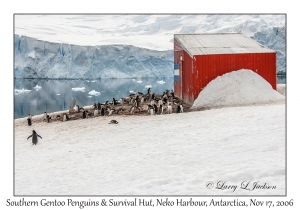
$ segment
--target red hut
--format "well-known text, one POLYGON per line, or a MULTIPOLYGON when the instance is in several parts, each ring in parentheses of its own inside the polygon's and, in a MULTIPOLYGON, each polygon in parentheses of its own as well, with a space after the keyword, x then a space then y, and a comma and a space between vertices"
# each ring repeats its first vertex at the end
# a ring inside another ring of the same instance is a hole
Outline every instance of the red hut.
POLYGON ((235 33, 221 33, 219 34, 178 34, 174 35, 174 93, 182 99, 185 103, 192 104, 196 100, 199 94, 208 83, 217 77, 229 72, 242 69, 249 69, 257 73, 270 83, 272 87, 276 90, 276 52, 265 47, 254 40, 241 34, 235 33))

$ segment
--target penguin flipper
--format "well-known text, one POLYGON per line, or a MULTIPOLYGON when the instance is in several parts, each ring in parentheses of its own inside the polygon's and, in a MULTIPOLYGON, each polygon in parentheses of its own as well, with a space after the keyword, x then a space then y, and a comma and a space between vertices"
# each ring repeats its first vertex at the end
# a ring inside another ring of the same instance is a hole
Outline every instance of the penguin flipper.
POLYGON ((33 136, 31 134, 27 139, 27 140, 31 137, 33 136))
POLYGON ((41 138, 42 140, 42 137, 41 136, 37 134, 37 136, 41 138))

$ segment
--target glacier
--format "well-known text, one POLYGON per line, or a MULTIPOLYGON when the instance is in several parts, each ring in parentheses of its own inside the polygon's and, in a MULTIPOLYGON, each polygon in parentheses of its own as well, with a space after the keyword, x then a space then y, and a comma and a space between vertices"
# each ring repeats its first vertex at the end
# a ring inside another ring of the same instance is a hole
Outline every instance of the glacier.
POLYGON ((137 47, 130 45, 113 45, 91 46, 82 46, 67 44, 53 43, 36 39, 31 37, 14 35, 14 51, 15 55, 14 78, 36 78, 59 79, 90 79, 113 78, 134 78, 153 77, 151 78, 169 77, 173 75, 173 51, 158 51, 137 47))
MULTIPOLYGON (((173 63, 174 57, 173 50, 158 51, 145 48, 138 47, 131 45, 112 45, 90 46, 82 46, 69 44, 49 42, 21 35, 14 34, 14 78, 36 78, 59 79, 90 79, 113 78, 151 78, 173 77, 173 63)), ((261 30, 255 33, 252 38, 261 44, 271 49, 276 51, 277 57, 277 74, 285 74, 286 70, 286 32, 285 27, 262 27, 261 30)))

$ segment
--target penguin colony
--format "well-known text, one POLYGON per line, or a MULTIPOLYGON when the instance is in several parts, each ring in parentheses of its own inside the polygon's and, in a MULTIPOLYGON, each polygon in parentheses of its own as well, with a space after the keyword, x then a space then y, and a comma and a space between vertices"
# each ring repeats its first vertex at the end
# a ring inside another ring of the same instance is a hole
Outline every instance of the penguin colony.
MULTIPOLYGON (((190 106, 186 104, 181 100, 175 96, 173 90, 167 90, 160 94, 151 93, 151 88, 148 88, 147 93, 138 92, 136 93, 135 91, 131 94, 118 100, 114 98, 110 101, 106 101, 105 103, 95 103, 89 109, 78 106, 75 99, 73 99, 70 106, 70 110, 63 113, 59 115, 54 116, 54 115, 51 116, 44 112, 43 117, 43 121, 48 123, 52 120, 59 120, 64 122, 69 120, 82 119, 87 119, 91 117, 108 116, 116 115, 120 114, 125 115, 157 115, 177 113, 183 113, 185 108, 185 111, 189 111, 190 106)), ((28 125, 30 126, 32 123, 32 116, 28 114, 28 125)), ((112 122, 109 124, 116 124, 118 123, 112 122)))

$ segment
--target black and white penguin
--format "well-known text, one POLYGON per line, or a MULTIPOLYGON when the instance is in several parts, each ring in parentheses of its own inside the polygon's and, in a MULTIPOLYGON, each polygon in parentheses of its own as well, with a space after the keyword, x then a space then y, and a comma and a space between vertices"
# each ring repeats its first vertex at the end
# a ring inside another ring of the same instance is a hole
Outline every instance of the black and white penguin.
POLYGON ((168 114, 172 114, 172 107, 170 102, 168 102, 167 108, 167 112, 168 114))
POLYGON ((47 116, 47 122, 49 123, 51 119, 51 118, 48 114, 47 116))
POLYGON ((159 106, 159 109, 158 114, 163 114, 163 107, 161 103, 159 106))
POLYGON ((28 126, 31 126, 32 124, 32 117, 29 113, 27 118, 28 126))
POLYGON ((68 115, 65 113, 64 112, 62 119, 62 121, 68 121, 69 119, 68 115))
POLYGON ((118 124, 118 121, 115 120, 111 120, 109 124, 118 124))
POLYGON ((99 112, 97 108, 94 110, 94 117, 97 117, 99 114, 99 112))
POLYGON ((32 145, 36 145, 38 142, 38 138, 39 136, 42 140, 42 137, 41 136, 37 134, 35 130, 33 130, 32 132, 32 136, 31 134, 27 139, 28 140, 31 136, 32 138, 32 145))
POLYGON ((87 113, 84 109, 83 113, 82 118, 83 116, 83 119, 87 118, 87 113))
POLYGON ((150 104, 148 104, 148 111, 150 115, 154 115, 154 107, 150 104))
POLYGON ((104 106, 101 106, 100 115, 103 116, 105 115, 105 110, 104 106))
POLYGON ((147 94, 151 94, 151 88, 149 87, 147 91, 147 94))
POLYGON ((158 108, 156 104, 153 105, 154 113, 154 114, 158 114, 158 108))
POLYGON ((75 109, 74 107, 75 112, 79 112, 80 110, 80 109, 79 105, 75 105, 75 109))

